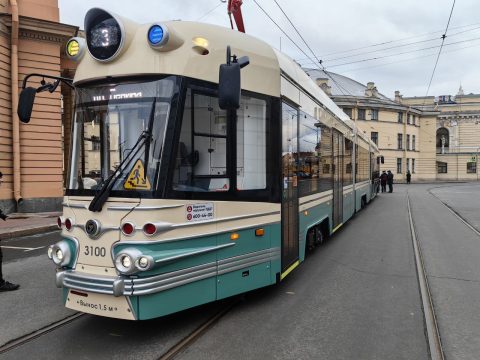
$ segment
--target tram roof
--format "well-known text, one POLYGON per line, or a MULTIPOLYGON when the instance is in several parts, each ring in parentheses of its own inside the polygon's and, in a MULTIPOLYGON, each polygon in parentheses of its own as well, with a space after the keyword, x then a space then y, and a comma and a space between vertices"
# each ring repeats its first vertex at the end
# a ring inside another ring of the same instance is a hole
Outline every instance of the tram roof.
POLYGON ((161 51, 151 48, 147 40, 147 32, 152 24, 138 24, 122 18, 125 26, 126 40, 122 52, 114 59, 108 62, 100 62, 96 60, 87 52, 79 62, 74 81, 76 85, 89 80, 102 79, 107 77, 166 74, 185 76, 211 82, 218 83, 219 71, 219 66, 226 62, 226 46, 231 45, 232 54, 239 56, 249 56, 250 64, 242 70, 242 88, 250 91, 280 97, 280 70, 277 58, 274 51, 270 45, 254 37, 227 28, 209 24, 183 21, 175 21, 161 22, 169 29, 170 37, 184 42, 180 46, 169 51, 161 51), (202 50, 195 46, 198 39, 207 44, 208 54, 202 56, 202 50))
MULTIPOLYGON (((219 66, 226 61, 226 47, 231 45, 232 53, 238 56, 249 56, 250 64, 242 70, 242 89, 277 97, 281 97, 281 73, 286 74, 304 90, 314 97, 349 128, 354 129, 355 125, 350 119, 317 85, 291 58, 275 49, 265 42, 250 35, 215 25, 195 22, 181 21, 172 21, 162 22, 168 29, 173 40, 178 41, 179 45, 167 51, 161 51, 151 48, 147 40, 147 33, 152 24, 139 24, 119 16, 124 23, 126 35, 125 44, 120 54, 113 60, 106 62, 97 61, 87 51, 79 62, 74 79, 76 85, 87 81, 104 79, 108 77, 139 76, 163 74, 178 75, 218 83, 219 66), (209 54, 205 54, 198 48, 197 39, 201 39, 209 54)), ((358 136, 369 142, 368 137, 358 131, 358 136)))

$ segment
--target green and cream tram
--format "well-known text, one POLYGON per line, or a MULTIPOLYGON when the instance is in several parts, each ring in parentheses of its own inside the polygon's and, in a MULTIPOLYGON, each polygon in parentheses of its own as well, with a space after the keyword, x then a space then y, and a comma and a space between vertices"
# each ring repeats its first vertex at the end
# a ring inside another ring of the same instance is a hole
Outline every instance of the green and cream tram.
POLYGON ((49 256, 57 266, 56 285, 63 288, 66 307, 91 314, 133 320, 150 319, 276 283, 282 280, 305 259, 305 252, 329 236, 376 195, 377 148, 291 59, 256 38, 224 28, 200 23, 176 21, 140 25, 96 7, 88 12, 85 19, 85 39, 73 38, 67 43, 67 54, 79 64, 73 80, 52 77, 53 83, 42 82, 40 88, 25 87, 28 82, 34 83, 35 73, 25 79, 19 110, 21 121, 28 121, 36 92, 54 89, 61 80, 75 88, 76 103, 73 123, 70 163, 62 216, 59 220, 62 240, 49 248, 49 256), (240 59, 228 55, 225 63, 227 48, 240 59))

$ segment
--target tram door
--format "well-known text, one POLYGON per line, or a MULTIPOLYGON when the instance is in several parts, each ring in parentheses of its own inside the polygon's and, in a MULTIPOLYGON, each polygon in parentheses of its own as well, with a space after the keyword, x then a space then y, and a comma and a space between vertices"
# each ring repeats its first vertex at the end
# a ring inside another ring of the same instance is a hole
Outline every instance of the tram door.
POLYGON ((333 134, 333 230, 343 222, 343 141, 343 135, 334 129, 333 134))
POLYGON ((283 183, 282 196, 282 271, 287 269, 298 259, 299 251, 298 216, 298 187, 297 170, 298 156, 297 152, 298 146, 298 110, 284 103, 282 106, 282 179, 283 183))

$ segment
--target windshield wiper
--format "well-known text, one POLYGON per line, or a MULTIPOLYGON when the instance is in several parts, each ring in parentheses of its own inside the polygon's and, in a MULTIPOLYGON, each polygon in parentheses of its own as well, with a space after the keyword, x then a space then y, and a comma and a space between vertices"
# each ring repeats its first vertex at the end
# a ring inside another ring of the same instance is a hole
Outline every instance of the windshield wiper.
MULTIPOLYGON (((148 128, 142 132, 127 156, 122 160, 115 171, 107 179, 103 184, 100 190, 96 193, 89 206, 89 210, 93 212, 100 212, 104 204, 108 198, 111 190, 122 173, 124 168, 128 168, 132 161, 137 158, 136 156, 144 144, 149 144, 152 138, 153 120, 155 112, 156 102, 156 98, 152 105, 152 109, 150 114, 148 128)), ((148 164, 144 164, 145 168, 147 168, 148 164)), ((145 178, 146 174, 144 174, 145 178)))

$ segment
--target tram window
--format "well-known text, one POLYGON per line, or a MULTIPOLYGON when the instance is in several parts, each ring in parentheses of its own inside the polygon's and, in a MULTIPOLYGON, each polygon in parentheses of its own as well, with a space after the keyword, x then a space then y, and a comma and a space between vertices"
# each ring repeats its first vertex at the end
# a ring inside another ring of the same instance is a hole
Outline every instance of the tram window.
POLYGON ((369 164, 369 151, 361 146, 357 146, 357 158, 358 162, 356 168, 356 183, 361 182, 369 179, 370 177, 369 164))
POLYGON ((266 124, 267 104, 265 100, 259 99, 252 97, 242 96, 239 110, 237 112, 237 190, 243 190, 266 189, 266 124))
POLYGON ((219 108, 218 98, 197 92, 188 89, 187 93, 180 137, 177 153, 173 182, 173 189, 177 191, 190 191, 207 192, 228 191, 230 186, 227 174, 226 152, 227 146, 227 113, 219 108))
POLYGON ((353 180, 352 171, 352 164, 353 146, 353 142, 345 137, 344 162, 343 160, 344 167, 343 180, 343 184, 344 186, 351 185, 353 180))
POLYGON ((300 112, 299 127, 299 145, 298 168, 297 176, 298 176, 300 196, 305 196, 310 194, 331 189, 331 179, 330 168, 332 152, 331 131, 329 128, 305 112, 300 112))

